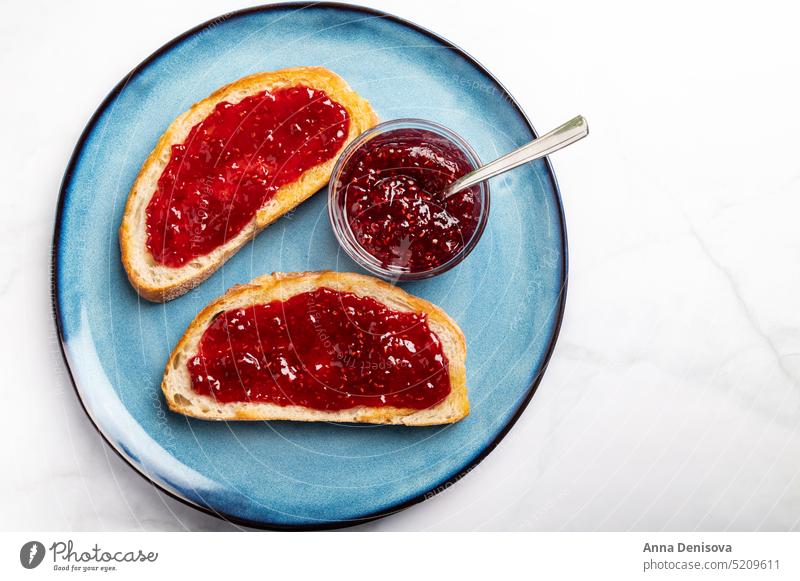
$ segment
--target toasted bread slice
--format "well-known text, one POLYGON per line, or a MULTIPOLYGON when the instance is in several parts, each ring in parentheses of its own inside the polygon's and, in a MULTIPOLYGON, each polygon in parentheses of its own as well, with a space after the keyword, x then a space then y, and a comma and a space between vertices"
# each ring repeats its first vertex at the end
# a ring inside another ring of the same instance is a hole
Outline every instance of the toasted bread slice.
POLYGON ((261 230, 326 185, 339 154, 356 136, 377 123, 377 117, 367 101, 354 92, 339 76, 322 67, 300 67, 249 75, 223 87, 193 106, 174 121, 161 137, 145 162, 129 194, 119 233, 122 261, 131 284, 144 299, 159 302, 175 298, 201 283, 261 230), (246 97, 264 91, 288 87, 302 85, 323 91, 347 110, 350 118, 349 133, 341 149, 328 161, 308 169, 295 180, 283 186, 258 210, 256 215, 237 235, 207 254, 196 258, 181 267, 171 267, 156 262, 146 246, 146 209, 157 188, 158 180, 170 159, 172 146, 184 142, 191 129, 206 118, 220 102, 237 103, 246 97))
POLYGON ((173 351, 166 365, 162 388, 171 411, 206 420, 276 420, 354 422, 419 426, 453 423, 465 417, 470 412, 466 384, 466 343, 460 328, 443 310, 392 285, 364 275, 325 271, 301 273, 277 273, 257 278, 247 284, 235 286, 200 312, 191 324, 173 351), (219 312, 288 298, 323 287, 375 299, 394 310, 409 312, 425 313, 431 330, 438 336, 449 363, 451 391, 443 401, 427 409, 361 406, 339 411, 326 411, 297 406, 281 406, 269 403, 245 402, 219 403, 212 397, 196 393, 192 388, 187 362, 197 353, 202 335, 213 319, 219 312))

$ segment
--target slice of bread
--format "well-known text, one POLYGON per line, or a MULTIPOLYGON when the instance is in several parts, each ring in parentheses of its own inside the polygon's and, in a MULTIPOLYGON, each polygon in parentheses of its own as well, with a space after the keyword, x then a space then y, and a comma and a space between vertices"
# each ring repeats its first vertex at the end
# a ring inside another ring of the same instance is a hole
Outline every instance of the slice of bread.
POLYGON ((469 415, 469 406, 466 384, 466 345, 464 335, 456 323, 440 308, 387 283, 371 277, 357 274, 324 271, 300 273, 276 273, 259 277, 249 283, 231 288, 224 295, 207 306, 198 314, 176 346, 167 363, 161 388, 171 411, 206 420, 276 420, 354 422, 419 426, 453 423, 469 415), (215 316, 223 311, 286 299, 321 287, 325 287, 374 299, 397 311, 425 313, 430 328, 439 338, 449 363, 451 391, 443 401, 427 409, 361 406, 337 411, 326 411, 297 406, 280 406, 275 404, 250 402, 219 403, 212 397, 196 393, 192 388, 187 362, 197 353, 202 335, 215 316))
POLYGON ((269 224, 301 203, 327 184, 335 162, 342 150, 358 135, 377 123, 377 117, 368 102, 352 90, 339 76, 322 67, 299 67, 247 76, 221 88, 175 119, 159 140, 144 164, 129 194, 119 233, 122 261, 131 284, 143 298, 157 302, 169 300, 183 294, 206 279, 248 241, 269 224), (237 103, 246 97, 263 91, 295 86, 302 85, 323 91, 347 110, 350 118, 349 133, 341 149, 328 161, 307 170, 298 179, 283 186, 258 211, 255 217, 237 235, 207 254, 196 258, 181 267, 170 267, 156 262, 146 246, 146 209, 157 188, 157 183, 170 158, 172 145, 183 143, 192 128, 206 118, 220 102, 237 103))

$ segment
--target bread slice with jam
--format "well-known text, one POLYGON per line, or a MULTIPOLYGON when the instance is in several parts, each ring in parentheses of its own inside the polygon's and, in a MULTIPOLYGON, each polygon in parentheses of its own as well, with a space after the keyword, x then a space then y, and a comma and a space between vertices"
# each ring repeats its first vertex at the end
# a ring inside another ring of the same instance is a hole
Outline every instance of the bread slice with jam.
POLYGON ((353 91, 341 77, 323 67, 299 67, 249 75, 217 90, 176 118, 163 134, 142 167, 129 194, 119 232, 122 262, 132 285, 144 299, 160 302, 175 298, 201 283, 261 230, 326 185, 339 154, 356 136, 377 123, 377 117, 367 101, 353 91))
POLYGON ((277 420, 347 422, 424 426, 458 422, 470 413, 466 383, 466 341, 459 327, 442 309, 385 282, 365 275, 327 271, 266 275, 232 288, 202 310, 190 325, 172 352, 166 366, 161 388, 171 411, 206 420, 277 420))

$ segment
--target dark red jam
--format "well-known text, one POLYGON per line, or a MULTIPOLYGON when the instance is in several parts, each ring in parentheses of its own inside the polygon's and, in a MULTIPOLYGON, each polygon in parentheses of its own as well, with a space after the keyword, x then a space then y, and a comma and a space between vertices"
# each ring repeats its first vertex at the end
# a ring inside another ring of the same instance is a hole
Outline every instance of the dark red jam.
POLYGON ((396 266, 411 272, 426 271, 448 262, 469 242, 478 226, 481 214, 481 201, 478 187, 462 191, 444 200, 441 194, 448 185, 474 168, 464 152, 451 141, 431 131, 418 129, 396 129, 372 138, 353 153, 340 174, 339 186, 342 190, 342 209, 358 244, 379 261, 383 267, 396 266))
POLYGON ((195 392, 213 397, 220 402, 265 402, 283 406, 296 405, 322 410, 341 410, 363 405, 423 409, 434 405, 446 398, 450 391, 448 362, 439 339, 430 329, 425 315, 392 310, 374 299, 323 287, 288 299, 222 312, 216 316, 202 336, 197 354, 187 364, 195 392))
POLYGON ((221 101, 209 116, 192 128, 184 142, 172 146, 170 159, 158 181, 158 187, 147 207, 147 247, 157 262, 172 267, 178 267, 199 256, 207 254, 238 234, 280 187, 296 179, 305 171, 332 158, 344 145, 349 129, 349 116, 346 110, 321 91, 301 86, 297 86, 248 96, 236 104, 221 101))

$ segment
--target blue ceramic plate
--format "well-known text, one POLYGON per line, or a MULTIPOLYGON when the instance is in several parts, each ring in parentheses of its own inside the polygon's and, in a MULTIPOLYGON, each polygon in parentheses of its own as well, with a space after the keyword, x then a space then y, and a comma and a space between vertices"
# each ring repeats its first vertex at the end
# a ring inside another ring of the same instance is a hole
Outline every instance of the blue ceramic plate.
POLYGON ((563 312, 567 259, 563 213, 553 173, 546 160, 530 164, 493 181, 489 225, 475 250, 458 267, 435 279, 404 285, 405 289, 441 306, 460 323, 468 342, 468 384, 472 410, 468 418, 452 426, 423 428, 281 422, 215 423, 192 420, 168 412, 159 387, 163 366, 174 344, 198 311, 230 286, 273 271, 335 270, 359 271, 336 244, 328 221, 324 191, 270 227, 195 291, 163 305, 140 300, 129 284, 121 265, 117 233, 127 194, 144 159, 173 118, 222 85, 250 73, 302 65, 323 65, 337 72, 373 104, 381 118, 422 117, 442 123, 469 140, 483 160, 490 160, 532 139, 535 132, 517 104, 488 72, 454 45, 406 21, 367 9, 335 4, 282 4, 246 10, 213 20, 172 41, 140 65, 113 90, 90 121, 72 157, 62 187, 54 245, 54 299, 65 357, 82 404, 103 437, 138 471, 168 493, 196 507, 237 522, 271 528, 319 528, 343 526, 389 514, 430 496, 474 466, 498 443, 527 405, 551 354, 563 312))

